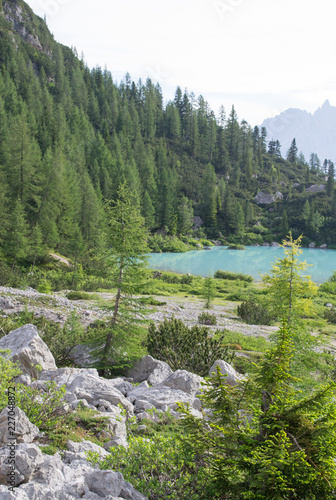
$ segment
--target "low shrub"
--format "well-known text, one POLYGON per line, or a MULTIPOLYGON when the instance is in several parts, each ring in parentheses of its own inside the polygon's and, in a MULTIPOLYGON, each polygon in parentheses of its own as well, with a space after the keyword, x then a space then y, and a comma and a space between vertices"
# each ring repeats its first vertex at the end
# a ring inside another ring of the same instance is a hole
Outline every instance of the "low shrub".
POLYGON ((182 439, 181 430, 167 435, 157 432, 151 435, 139 436, 131 435, 128 441, 130 446, 126 449, 121 446, 113 449, 104 461, 99 461, 98 454, 90 452, 89 457, 94 464, 99 464, 100 469, 112 469, 122 473, 125 479, 133 484, 135 488, 152 500, 175 500, 205 498, 214 498, 212 492, 208 491, 208 471, 204 459, 182 439))
POLYGON ((251 299, 244 302, 237 308, 237 315, 249 324, 271 325, 274 319, 263 305, 259 304, 256 300, 251 299))
POLYGON ((139 299, 142 304, 157 306, 163 306, 167 304, 167 302, 165 302, 159 301, 152 297, 143 297, 139 299))
POLYGON ((216 359, 221 359, 230 363, 234 357, 234 353, 230 352, 228 347, 224 345, 225 333, 218 330, 210 337, 207 327, 201 327, 196 325, 190 328, 180 320, 173 318, 169 320, 167 318, 157 326, 153 322, 149 327, 146 345, 149 354, 155 358, 167 362, 173 370, 182 369, 193 372, 202 376, 208 375, 210 368, 216 359))
POLYGON ((229 271, 217 270, 214 275, 214 279, 218 279, 237 280, 249 282, 253 282, 253 277, 249 275, 241 273, 237 273, 229 271))
POLYGON ((93 300, 98 298, 98 296, 90 294, 86 292, 78 291, 71 291, 65 296, 70 300, 93 300))
POLYGON ((199 240, 199 244, 200 243, 204 246, 215 246, 215 245, 212 241, 205 239, 204 240, 203 238, 199 240))
POLYGON ((244 250, 246 249, 244 245, 240 244, 230 244, 227 249, 230 250, 244 250))
POLYGON ((216 315, 205 312, 204 312, 198 316, 198 321, 200 324, 207 325, 216 325, 217 323, 216 315))
POLYGON ((334 308, 327 308, 324 313, 324 318, 330 323, 336 324, 336 309, 334 308))

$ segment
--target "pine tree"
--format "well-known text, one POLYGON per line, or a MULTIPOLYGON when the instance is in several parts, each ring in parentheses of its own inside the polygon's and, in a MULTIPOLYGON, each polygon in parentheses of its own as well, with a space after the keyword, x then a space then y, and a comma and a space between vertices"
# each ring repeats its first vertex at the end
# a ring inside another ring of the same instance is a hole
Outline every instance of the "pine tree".
POLYGON ((26 258, 29 250, 28 241, 28 226, 26 220, 25 212, 20 198, 18 198, 15 203, 14 208, 9 218, 8 231, 4 247, 6 256, 12 261, 11 269, 14 270, 17 261, 26 258))
POLYGON ((202 295, 205 300, 205 308, 208 309, 210 308, 216 295, 215 289, 215 285, 213 277, 209 274, 204 280, 202 288, 202 295))
POLYGON ((296 145, 296 140, 295 137, 292 141, 292 142, 287 154, 287 161, 295 165, 297 161, 298 157, 297 155, 298 151, 298 149, 296 145))

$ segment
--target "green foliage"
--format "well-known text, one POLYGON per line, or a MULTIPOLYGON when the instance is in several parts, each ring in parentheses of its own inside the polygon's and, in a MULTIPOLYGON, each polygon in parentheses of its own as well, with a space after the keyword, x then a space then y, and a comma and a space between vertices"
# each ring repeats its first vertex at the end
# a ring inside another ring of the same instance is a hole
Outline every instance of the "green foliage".
POLYGON ((26 414, 29 420, 41 430, 52 429, 57 426, 59 417, 64 411, 63 407, 66 402, 65 397, 65 386, 58 388, 54 381, 46 381, 42 390, 37 385, 28 386, 18 383, 16 392, 17 398, 17 404, 26 414))
POLYGON ((93 300, 98 298, 98 296, 84 292, 78 291, 72 291, 68 293, 67 293, 66 297, 70 300, 93 300))
POLYGON ((8 404, 8 389, 12 384, 13 378, 19 375, 21 371, 18 366, 18 364, 9 359, 10 351, 8 350, 0 350, 0 413, 8 404))
POLYGON ((217 323, 217 319, 215 315, 206 312, 202 312, 198 317, 198 321, 200 324, 207 325, 216 325, 217 323))
POLYGON ((252 276, 241 273, 237 273, 228 271, 217 270, 214 275, 214 278, 217 279, 236 280, 245 281, 250 283, 254 281, 252 276))
POLYGON ((155 358, 167 362, 173 370, 184 369, 198 374, 204 376, 208 374, 210 368, 216 359, 222 359, 230 362, 233 358, 233 354, 229 352, 228 347, 223 344, 225 340, 225 332, 216 331, 210 338, 207 327, 200 327, 196 325, 190 328, 180 320, 173 318, 169 320, 166 319, 156 327, 153 323, 149 327, 146 345, 149 354, 155 358))
POLYGON ((273 318, 265 307, 265 306, 259 303, 253 299, 243 302, 237 308, 237 315, 249 324, 271 325, 274 320, 274 316, 273 318))
POLYGON ((324 313, 324 316, 327 321, 331 323, 336 324, 336 309, 334 308, 327 308, 324 313))
POLYGON ((219 370, 213 380, 213 385, 201 396, 205 408, 209 409, 207 421, 194 418, 187 409, 181 409, 184 416, 182 421, 190 435, 187 439, 191 447, 198 451, 200 457, 204 459, 210 470, 209 475, 215 491, 213 498, 225 498, 229 492, 231 498, 238 500, 242 498, 257 499, 295 498, 303 500, 321 498, 331 499, 336 485, 336 468, 333 458, 336 448, 336 435, 334 427, 336 408, 333 398, 335 391, 335 384, 326 385, 304 399, 299 400, 296 396, 295 380, 290 373, 290 365, 295 351, 291 333, 285 322, 278 334, 273 348, 261 363, 256 375, 240 386, 232 387, 227 385, 219 370))
POLYGON ((181 253, 189 251, 192 247, 186 243, 182 241, 176 236, 167 236, 163 237, 162 235, 155 234, 148 237, 148 245, 152 252, 159 253, 164 252, 181 253))
POLYGON ((309 266, 304 262, 299 261, 298 257, 302 252, 299 247, 301 239, 293 240, 291 232, 288 239, 282 243, 285 250, 285 257, 276 261, 270 273, 263 276, 263 282, 269 285, 267 294, 269 306, 272 314, 280 318, 286 318, 288 322, 297 317, 308 315, 312 312, 312 297, 317 293, 317 287, 311 280, 309 276, 302 276, 301 271, 303 271, 309 266))
POLYGON ((245 250, 245 246, 240 244, 230 244, 227 249, 230 250, 245 250))
POLYGON ((130 436, 127 450, 121 446, 111 450, 109 456, 103 461, 99 461, 97 454, 91 453, 89 455, 93 463, 99 463, 100 469, 111 469, 122 473, 125 479, 131 482, 133 486, 151 499, 164 500, 198 499, 203 497, 207 483, 207 470, 202 459, 199 459, 196 452, 186 445, 180 435, 177 425, 176 430, 170 434, 162 433, 156 433, 149 436, 130 436))
POLYGON ((215 289, 215 285, 213 277, 210 275, 204 279, 202 291, 202 295, 205 300, 205 308, 209 309, 211 306, 216 295, 215 289))
POLYGON ((38 292, 41 293, 49 294, 52 292, 51 283, 46 279, 41 279, 39 282, 37 289, 38 292))

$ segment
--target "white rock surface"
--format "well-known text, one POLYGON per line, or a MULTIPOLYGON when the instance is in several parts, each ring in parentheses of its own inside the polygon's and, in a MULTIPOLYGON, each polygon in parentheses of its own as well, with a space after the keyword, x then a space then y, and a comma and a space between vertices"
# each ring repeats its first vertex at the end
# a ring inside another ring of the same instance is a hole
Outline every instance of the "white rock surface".
POLYGON ((65 384, 66 388, 66 399, 70 404, 77 400, 83 399, 93 406, 99 405, 99 400, 103 400, 109 403, 113 406, 120 404, 126 410, 129 415, 133 415, 133 407, 121 392, 115 386, 113 380, 101 378, 96 369, 63 368, 55 371, 42 372, 39 380, 54 380, 58 386, 65 384))
POLYGON ((35 365, 40 365, 43 370, 56 370, 57 368, 53 357, 49 349, 38 334, 37 328, 33 325, 28 324, 11 332, 0 339, 0 349, 8 349, 12 352, 10 356, 13 361, 19 362, 21 368, 24 373, 33 374, 35 365))
MULTIPOLYGON (((18 487, 14 489, 15 493, 8 491, 6 457, 8 450, 6 446, 0 449, 0 485, 0 498, 6 500, 16 499, 23 500, 64 500, 77 499, 98 500, 102 499, 109 500, 148 500, 145 496, 140 493, 129 483, 125 481, 121 473, 108 470, 99 470, 93 467, 85 460, 74 460, 69 464, 62 462, 60 455, 56 453, 54 456, 44 455, 38 447, 32 444, 18 444, 16 451, 16 474, 18 487)), ((80 454, 87 447, 94 448, 91 442, 69 444, 71 448, 80 454)), ((100 454, 106 454, 104 450, 100 449, 100 454)))
POLYGON ((170 375, 172 371, 168 364, 162 361, 154 359, 152 356, 146 355, 145 357, 138 361, 130 371, 129 376, 136 382, 142 382, 146 380, 150 385, 154 386, 159 384, 170 375))
POLYGON ((244 380, 245 380, 245 377, 237 372, 230 364, 222 360, 217 360, 212 366, 210 369, 209 375, 212 376, 212 374, 216 374, 217 372, 217 367, 218 365, 220 369, 223 376, 224 374, 224 380, 230 385, 235 385, 244 380))
POLYGON ((176 370, 163 381, 158 387, 164 386, 169 387, 172 389, 179 390, 186 393, 194 396, 200 391, 202 387, 202 383, 205 383, 205 380, 201 377, 193 373, 189 372, 185 370, 176 370))
POLYGON ((16 439, 16 443, 31 443, 37 435, 38 435, 39 431, 38 427, 31 423, 24 412, 19 407, 15 407, 14 410, 11 410, 7 407, 0 413, 0 447, 2 447, 13 440, 13 438, 16 439), (12 430, 13 426, 9 427, 9 422, 14 424, 12 418, 16 419, 15 420, 15 430, 12 430), (13 434, 9 435, 9 429, 13 434), (12 415, 12 411, 14 411, 14 416, 12 415), (10 411, 10 416, 8 413, 10 411))

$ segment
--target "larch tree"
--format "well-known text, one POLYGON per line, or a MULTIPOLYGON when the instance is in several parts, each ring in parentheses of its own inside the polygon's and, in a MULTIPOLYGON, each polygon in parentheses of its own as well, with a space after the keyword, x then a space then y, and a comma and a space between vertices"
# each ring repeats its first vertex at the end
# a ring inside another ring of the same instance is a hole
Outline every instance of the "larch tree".
POLYGON ((142 282, 147 263, 147 231, 145 227, 145 221, 140 212, 140 208, 134 200, 133 194, 126 185, 122 184, 119 188, 116 201, 110 202, 106 208, 109 225, 108 234, 109 251, 107 260, 111 270, 111 275, 116 291, 113 307, 112 317, 107 329, 103 331, 103 336, 95 340, 100 347, 99 360, 99 368, 107 373, 112 364, 126 365, 135 356, 141 351, 141 331, 138 327, 136 319, 139 303, 133 296, 142 282))

